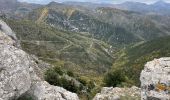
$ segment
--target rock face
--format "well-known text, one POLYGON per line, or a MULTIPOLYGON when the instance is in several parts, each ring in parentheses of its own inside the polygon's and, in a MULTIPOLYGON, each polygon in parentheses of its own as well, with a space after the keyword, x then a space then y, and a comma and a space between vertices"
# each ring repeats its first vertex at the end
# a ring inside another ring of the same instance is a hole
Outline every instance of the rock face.
POLYGON ((6 34, 7 35, 11 37, 12 39, 17 40, 16 36, 14 32, 12 30, 4 21, 0 20, 0 30, 6 34))
POLYGON ((170 57, 166 57, 168 58, 164 58, 156 59, 147 63, 145 66, 144 70, 141 73, 140 82, 141 80, 141 90, 142 88, 141 96, 141 100, 169 100, 170 98, 170 57))
POLYGON ((22 50, 14 46, 16 43, 16 39, 15 35, 9 27, 2 21, 0 21, 0 27, 1 25, 0 34, 0 100, 14 100, 20 97, 20 96, 27 95, 32 96, 33 99, 36 100, 78 100, 78 96, 75 94, 65 90, 64 88, 49 85, 47 82, 41 80, 38 75, 40 71, 41 70, 37 64, 30 55, 29 55, 22 50))
POLYGON ((12 33, 12 30, 2 21, 0 21, 1 30, 0 31, 0 98, 4 100, 8 100, 13 99, 18 97, 22 94, 29 90, 29 89, 31 85, 31 79, 29 71, 30 65, 29 56, 23 51, 13 46, 17 42, 11 38, 12 36, 16 36, 12 33), (7 32, 7 35, 3 32, 7 32), (10 35, 10 38, 8 35, 10 35))
POLYGON ((30 91, 28 91, 28 95, 29 93, 34 99, 41 100, 78 100, 78 99, 77 95, 67 91, 64 89, 60 87, 54 86, 49 85, 48 83, 44 81, 39 81, 41 82, 38 82, 32 86, 30 91))
POLYGON ((28 58, 28 56, 25 52, 14 47, 9 45, 0 45, 0 98, 4 100, 14 99, 15 97, 19 97, 20 95, 24 93, 30 88, 31 84, 31 80, 29 70, 30 66, 28 58))
POLYGON ((134 86, 131 88, 121 88, 115 87, 117 88, 109 87, 104 87, 101 91, 101 93, 99 93, 95 96, 93 100, 140 100, 140 89, 134 86))

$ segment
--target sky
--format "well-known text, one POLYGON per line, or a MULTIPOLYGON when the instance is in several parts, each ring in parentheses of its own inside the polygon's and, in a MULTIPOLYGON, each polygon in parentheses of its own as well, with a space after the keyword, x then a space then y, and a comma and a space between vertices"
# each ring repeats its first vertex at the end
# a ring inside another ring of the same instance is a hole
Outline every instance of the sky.
MULTIPOLYGON (((159 0, 20 0, 18 1, 24 2, 35 3, 42 4, 46 4, 52 1, 61 2, 70 1, 85 2, 102 3, 117 3, 115 4, 120 3, 128 1, 139 2, 150 4, 155 2, 159 0)), ((163 0, 166 2, 170 2, 170 0, 163 0)))

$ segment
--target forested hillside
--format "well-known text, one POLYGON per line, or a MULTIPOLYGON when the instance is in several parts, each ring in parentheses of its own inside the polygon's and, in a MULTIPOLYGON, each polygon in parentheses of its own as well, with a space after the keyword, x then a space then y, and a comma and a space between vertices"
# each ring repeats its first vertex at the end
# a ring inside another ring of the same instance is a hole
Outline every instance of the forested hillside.
POLYGON ((169 57, 170 55, 170 37, 168 36, 169 37, 164 37, 156 39, 147 42, 141 43, 137 43, 139 44, 134 45, 122 50, 116 54, 118 59, 114 62, 112 67, 112 71, 110 71, 107 75, 106 73, 105 79, 106 85, 120 86, 125 85, 129 86, 134 85, 140 86, 140 80, 139 82, 140 73, 144 66, 146 62, 151 60, 154 59, 162 57, 169 57), (117 79, 115 78, 120 77, 119 81, 115 84, 114 83, 117 79))

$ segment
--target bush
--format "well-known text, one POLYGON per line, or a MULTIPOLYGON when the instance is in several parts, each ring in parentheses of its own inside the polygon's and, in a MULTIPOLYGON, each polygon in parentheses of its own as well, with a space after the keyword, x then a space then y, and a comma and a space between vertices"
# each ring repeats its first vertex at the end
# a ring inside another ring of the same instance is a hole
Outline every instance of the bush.
POLYGON ((77 92, 79 91, 79 87, 76 86, 73 80, 68 80, 64 78, 61 78, 62 86, 63 87, 68 90, 72 92, 78 93, 77 92))
MULTIPOLYGON (((75 80, 69 80, 67 79, 63 76, 64 72, 65 71, 62 71, 60 67, 55 67, 53 68, 52 68, 46 71, 45 75, 45 79, 49 84, 57 86, 60 86, 72 92, 76 92, 76 94, 79 90, 80 92, 80 89, 78 85, 77 87, 74 81, 75 80)), ((73 75, 75 74, 71 73, 69 74, 73 75)))
POLYGON ((61 70, 61 67, 55 67, 52 69, 56 72, 54 73, 58 73, 59 75, 63 75, 64 71, 61 70))
POLYGON ((105 75, 104 80, 105 85, 110 87, 111 86, 115 87, 122 84, 124 81, 125 83, 125 78, 124 73, 120 70, 117 70, 109 72, 105 75))
POLYGON ((83 84, 85 87, 87 84, 86 80, 80 77, 77 79, 81 84, 83 84))
POLYGON ((47 70, 47 72, 45 74, 45 79, 48 83, 52 85, 59 86, 61 85, 61 82, 59 74, 54 70, 52 69, 51 69, 47 70))
POLYGON ((71 71, 67 71, 67 75, 72 76, 70 77, 74 77, 75 76, 73 72, 71 71))

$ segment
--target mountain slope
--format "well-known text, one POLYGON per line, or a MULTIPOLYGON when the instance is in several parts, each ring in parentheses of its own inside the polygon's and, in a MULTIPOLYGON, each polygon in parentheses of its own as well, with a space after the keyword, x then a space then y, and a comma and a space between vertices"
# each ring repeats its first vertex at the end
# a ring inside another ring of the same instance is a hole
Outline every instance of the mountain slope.
POLYGON ((165 2, 162 0, 158 0, 158 1, 152 4, 141 3, 137 1, 135 2, 134 0, 133 2, 129 1, 119 4, 101 4, 86 2, 64 2, 64 4, 69 5, 76 7, 80 7, 81 6, 88 9, 93 9, 93 10, 99 7, 105 7, 116 8, 126 10, 138 12, 145 14, 153 13, 161 15, 169 15, 170 5, 169 3, 165 2))
POLYGON ((115 5, 114 7, 121 9, 129 10, 132 11, 140 12, 146 14, 151 13, 155 13, 161 15, 168 15, 170 14, 169 12, 170 8, 170 4, 163 1, 164 0, 159 0, 161 1, 158 1, 153 4, 148 5, 148 4, 136 2, 127 2, 120 4, 115 5))
POLYGON ((45 23, 58 29, 63 30, 82 33, 90 33, 96 39, 98 39, 106 42, 114 46, 120 46, 120 47, 128 44, 135 43, 141 41, 146 41, 157 38, 158 37, 170 35, 170 34, 168 26, 164 25, 160 23, 156 19, 154 20, 147 16, 140 13, 112 8, 104 7, 98 8, 94 10, 90 10, 80 7, 74 7, 74 6, 51 2, 51 3, 44 7, 35 10, 28 15, 29 19, 32 20, 36 21, 39 23, 45 23), (46 9, 46 13, 44 15, 44 9, 46 9))
POLYGON ((106 42, 113 44, 123 44, 130 43, 134 42, 138 40, 132 33, 127 31, 127 30, 122 28, 118 26, 113 26, 107 23, 101 21, 93 17, 93 15, 91 15, 92 12, 87 13, 86 11, 84 12, 85 8, 84 10, 77 8, 68 6, 61 4, 56 4, 50 3, 49 5, 44 8, 42 8, 35 10, 31 13, 30 14, 28 18, 40 21, 38 20, 42 18, 40 18, 43 13, 43 11, 44 9, 48 9, 48 13, 44 18, 42 21, 56 28, 63 30, 71 31, 76 32, 87 33, 87 32, 91 34, 97 39, 103 40, 106 42), (118 38, 120 39, 117 39, 118 38), (132 39, 129 39, 130 38, 132 39))
POLYGON ((81 76, 83 75, 88 77, 89 78, 93 78, 98 77, 108 70, 112 64, 113 58, 112 53, 114 52, 115 48, 113 48, 109 45, 99 40, 93 38, 92 39, 90 33, 89 35, 85 34, 62 31, 56 30, 55 28, 48 26, 44 24, 37 24, 33 22, 29 21, 18 21, 8 20, 7 22, 17 34, 17 37, 21 40, 21 44, 24 50, 31 54, 33 54, 37 56, 41 59, 50 63, 54 65, 61 66, 65 69, 73 71, 81 76), (93 76, 95 77, 90 77, 93 76))
POLYGON ((34 9, 36 9, 42 6, 38 4, 27 3, 25 2, 18 2, 18 0, 0 0, 0 16, 2 16, 8 18, 19 19, 23 18, 30 12, 34 9))
POLYGON ((153 39, 159 37, 163 36, 168 35, 170 34, 165 27, 167 26, 163 25, 165 26, 159 24, 157 21, 157 23, 154 21, 149 17, 141 14, 142 13, 137 13, 135 12, 122 10, 111 8, 107 8, 102 7, 104 8, 99 8, 97 9, 99 21, 100 20, 104 21, 103 22, 111 24, 114 27, 120 27, 131 33, 137 38, 145 41, 153 39))
POLYGON ((169 43, 170 38, 168 35, 168 37, 164 37, 157 39, 155 39, 151 41, 143 43, 139 43, 138 45, 132 46, 117 53, 118 59, 113 63, 112 72, 109 73, 111 73, 118 72, 116 71, 121 72, 123 77, 127 77, 126 78, 123 82, 120 82, 120 84, 133 85, 140 85, 139 76, 140 78, 140 73, 143 68, 143 67, 147 61, 153 60, 155 58, 166 57, 170 56, 170 41, 169 43))

